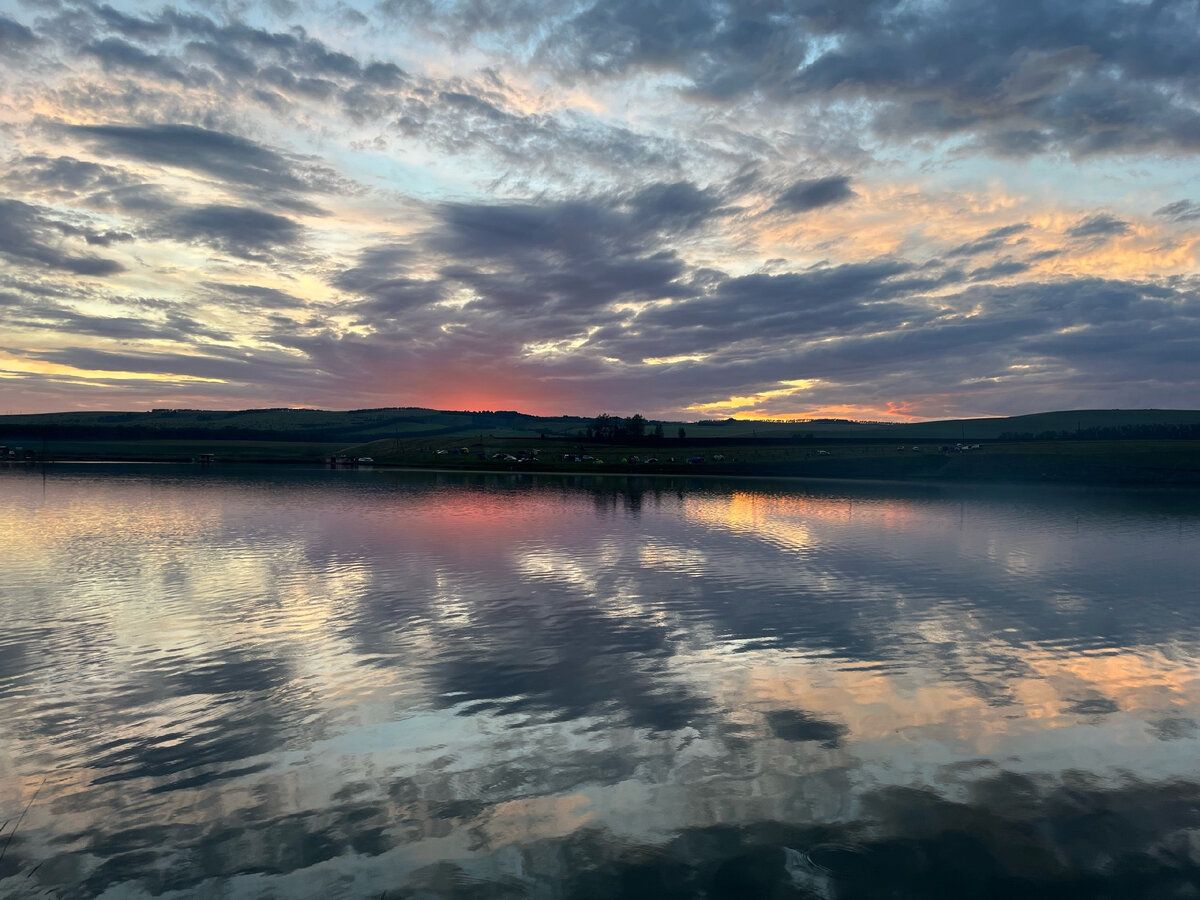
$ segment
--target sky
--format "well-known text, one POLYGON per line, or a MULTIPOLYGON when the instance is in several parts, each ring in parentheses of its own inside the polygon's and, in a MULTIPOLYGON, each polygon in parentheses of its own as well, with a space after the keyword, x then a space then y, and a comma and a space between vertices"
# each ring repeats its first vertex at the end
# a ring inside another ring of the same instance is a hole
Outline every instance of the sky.
POLYGON ((342 0, 0 1, 0 414, 96 409, 401 406, 684 419, 841 417, 894 421, 1083 408, 1200 407, 1200 4, 1195 0, 1022 0, 901 0, 342 0))

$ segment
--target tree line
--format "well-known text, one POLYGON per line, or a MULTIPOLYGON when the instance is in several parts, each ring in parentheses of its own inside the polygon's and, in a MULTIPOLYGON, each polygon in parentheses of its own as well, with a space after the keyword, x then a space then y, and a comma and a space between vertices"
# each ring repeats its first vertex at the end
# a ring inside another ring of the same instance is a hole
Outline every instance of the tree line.
MULTIPOLYGON (((664 438, 664 428, 662 422, 651 422, 639 413, 624 418, 606 413, 601 413, 595 417, 585 430, 584 436, 589 440, 602 441, 639 440, 648 437, 659 439, 664 438)), ((686 437, 686 430, 680 426, 677 430, 677 437, 682 438, 686 437)))

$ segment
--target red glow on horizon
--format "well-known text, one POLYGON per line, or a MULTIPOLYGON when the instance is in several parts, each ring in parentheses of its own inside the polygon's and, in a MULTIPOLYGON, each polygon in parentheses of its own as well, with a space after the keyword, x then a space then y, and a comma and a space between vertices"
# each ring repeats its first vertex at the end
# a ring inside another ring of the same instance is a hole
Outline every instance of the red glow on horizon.
POLYGON ((884 407, 849 404, 825 406, 797 411, 780 411, 761 409, 749 410, 733 413, 732 418, 743 420, 789 420, 840 419, 855 421, 906 423, 929 421, 937 417, 909 411, 913 407, 908 403, 888 402, 884 407))

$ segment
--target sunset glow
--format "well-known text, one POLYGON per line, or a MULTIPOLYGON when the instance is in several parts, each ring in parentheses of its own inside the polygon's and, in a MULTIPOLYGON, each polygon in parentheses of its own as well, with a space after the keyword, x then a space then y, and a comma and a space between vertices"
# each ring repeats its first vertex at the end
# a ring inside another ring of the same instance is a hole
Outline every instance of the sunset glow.
POLYGON ((1193 407, 1200 320, 1196 4, 1103 1, 1084 12, 1062 4, 901 3, 627 4, 611 0, 522 4, 520 13, 481 15, 476 4, 362 0, 249 4, 0 0, 0 318, 0 413, 90 409, 416 406, 591 415, 603 409, 661 417, 929 419, 1087 407, 1193 407))

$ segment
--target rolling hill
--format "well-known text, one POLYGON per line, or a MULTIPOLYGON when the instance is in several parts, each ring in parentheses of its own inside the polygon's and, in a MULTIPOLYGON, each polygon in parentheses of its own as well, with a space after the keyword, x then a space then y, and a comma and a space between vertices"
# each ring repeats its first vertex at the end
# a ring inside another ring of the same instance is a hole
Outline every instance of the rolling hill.
MULTIPOLYGON (((69 441, 205 440, 339 443, 353 446, 387 438, 464 437, 561 438, 584 435, 593 418, 577 416, 540 417, 513 411, 454 411, 417 408, 388 408, 341 411, 275 408, 231 411, 178 409, 161 409, 145 412, 70 412, 0 416, 0 442, 69 441)), ((957 419, 895 424, 833 420, 791 421, 787 422, 743 420, 661 421, 666 434, 673 437, 681 426, 690 438, 721 440, 755 438, 793 439, 978 440, 1090 437, 1169 437, 1174 435, 1150 431, 1200 425, 1200 410, 1113 409, 1056 411, 1009 417, 957 419)))

